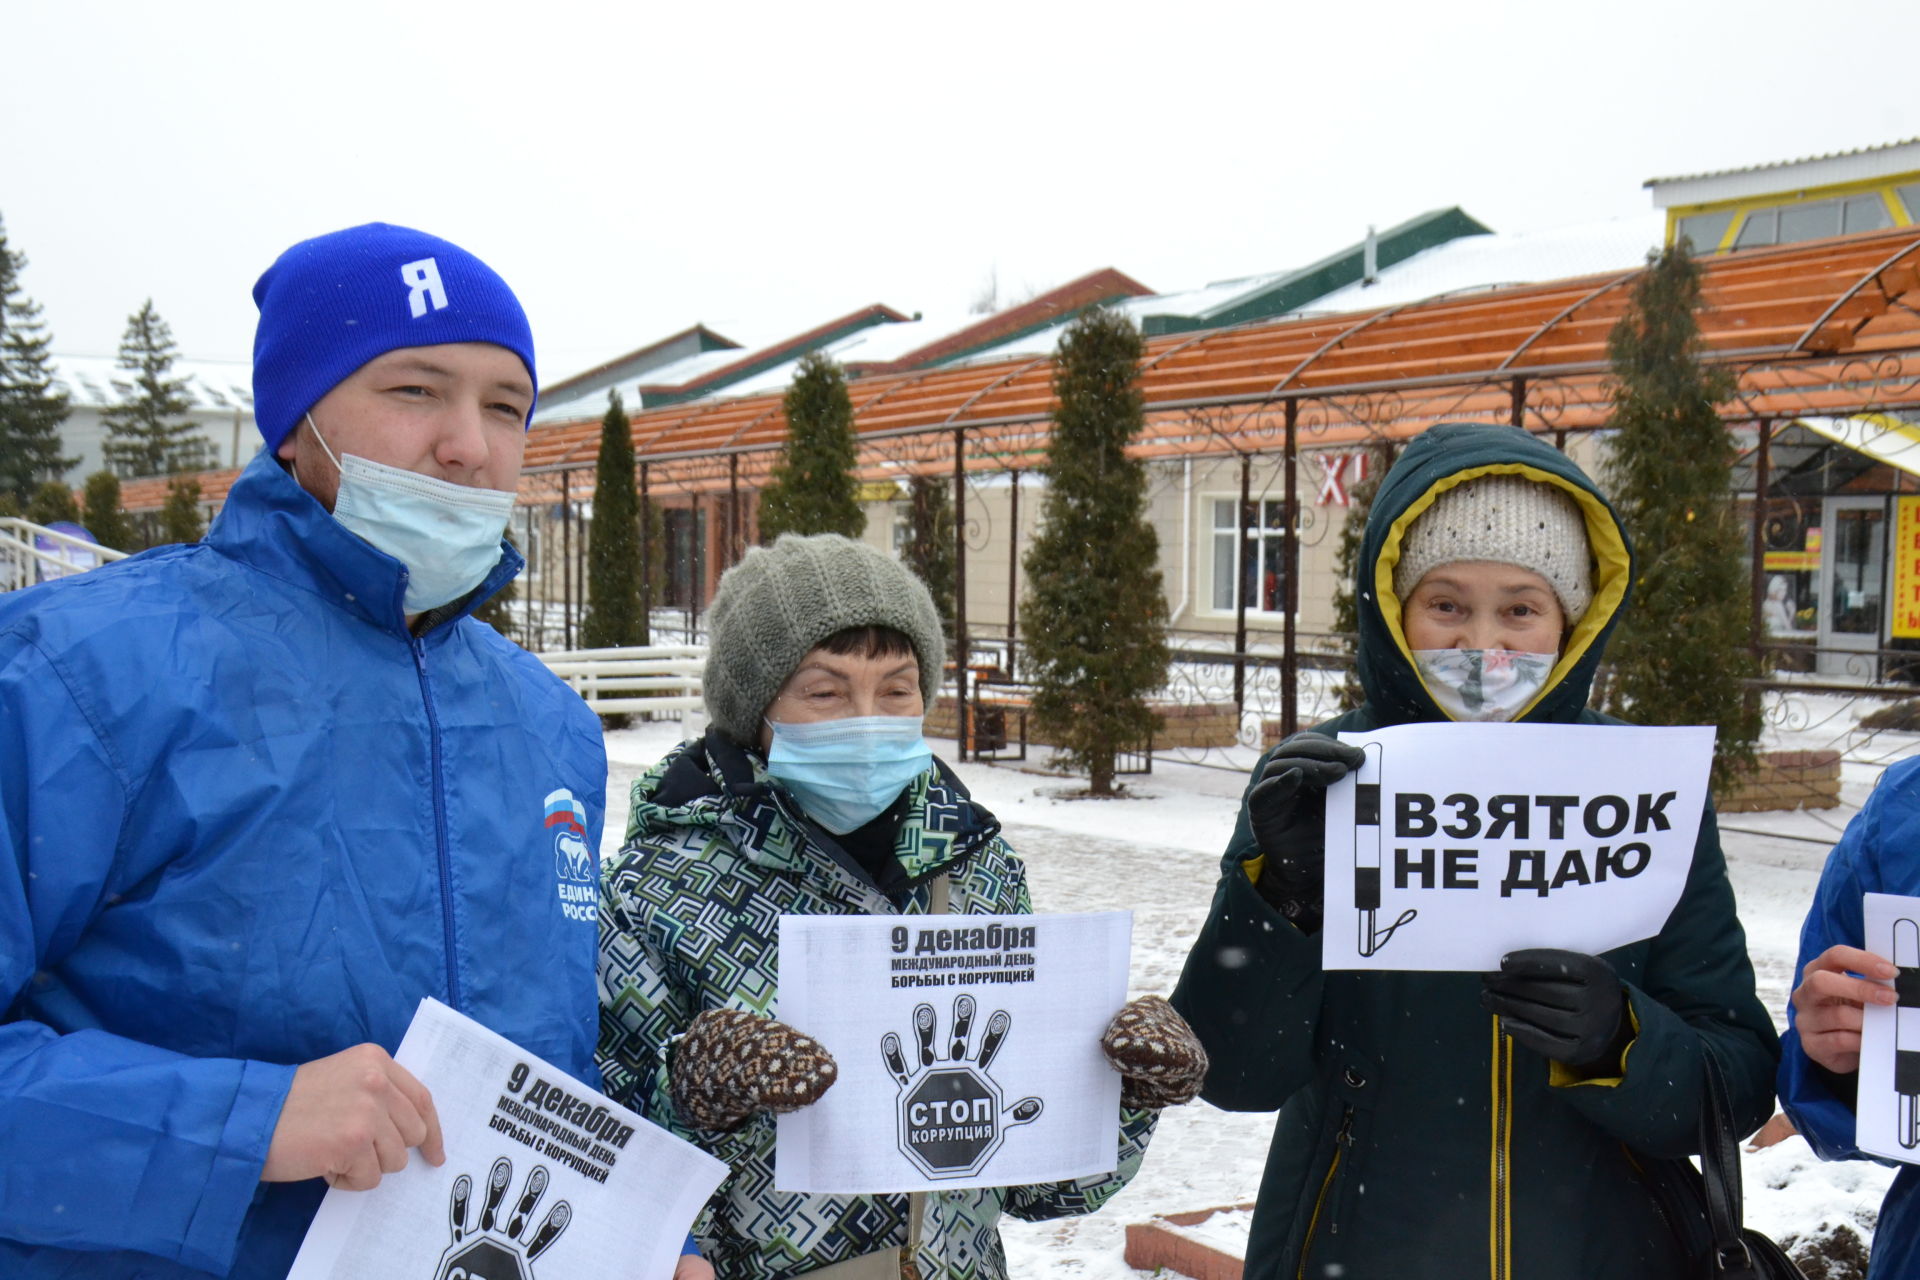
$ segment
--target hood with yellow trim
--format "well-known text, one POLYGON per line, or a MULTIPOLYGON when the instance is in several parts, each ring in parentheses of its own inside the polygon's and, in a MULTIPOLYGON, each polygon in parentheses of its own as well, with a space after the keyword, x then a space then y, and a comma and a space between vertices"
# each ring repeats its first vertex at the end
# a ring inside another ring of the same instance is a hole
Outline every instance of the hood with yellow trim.
POLYGON ((1510 426, 1452 423, 1437 425, 1412 440, 1382 482, 1369 514, 1355 586, 1359 622, 1358 669, 1371 718, 1380 725, 1448 719, 1428 694, 1416 672, 1401 628, 1399 602, 1391 589, 1405 532, 1438 495, 1455 485, 1486 474, 1516 474, 1562 487, 1581 505, 1595 558, 1594 601, 1571 636, 1543 692, 1521 718, 1529 722, 1571 722, 1585 708, 1604 645, 1627 605, 1632 575, 1631 542, 1606 498, 1579 466, 1537 436, 1510 426))

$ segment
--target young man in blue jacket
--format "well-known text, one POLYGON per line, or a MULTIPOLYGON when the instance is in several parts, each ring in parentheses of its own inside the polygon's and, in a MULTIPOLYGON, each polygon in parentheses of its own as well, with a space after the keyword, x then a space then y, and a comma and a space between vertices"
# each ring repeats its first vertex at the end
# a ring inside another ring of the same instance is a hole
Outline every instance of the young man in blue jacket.
MULTIPOLYGON (((1864 807, 1849 824, 1827 860, 1804 927, 1777 1088, 1785 1111, 1821 1159, 1865 1158, 1855 1143, 1855 1110, 1865 1005, 1896 1005, 1899 996, 1889 980, 1908 981, 1890 961, 1864 950, 1863 903, 1866 892, 1920 895, 1920 759, 1907 759, 1888 767, 1864 807)), ((1870 1276, 1905 1277, 1920 1273, 1920 1166, 1902 1165, 1883 1202, 1874 1232, 1870 1276)))
POLYGON ((446 240, 377 223, 295 244, 257 282, 255 414, 267 444, 236 482, 206 538, 0 598, 0 1276, 284 1277, 326 1186, 367 1189, 410 1158, 444 1159, 429 1092, 390 1057, 422 997, 436 997, 594 1085, 596 853, 604 810, 605 759, 596 716, 535 660, 469 616, 523 564, 503 539, 537 386, 530 328, 510 288, 481 261, 446 240))

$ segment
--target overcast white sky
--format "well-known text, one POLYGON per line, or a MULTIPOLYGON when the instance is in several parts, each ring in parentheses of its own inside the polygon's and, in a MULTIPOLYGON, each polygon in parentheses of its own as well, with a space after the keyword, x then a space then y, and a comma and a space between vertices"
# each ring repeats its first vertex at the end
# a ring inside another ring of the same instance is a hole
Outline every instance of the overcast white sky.
POLYGON ((1912 61, 1920 45, 1920 2, 1888 0, 1810 6, 1799 0, 1309 4, 1206 1, 961 3, 432 3, 7 0, 0 17, 0 215, 62 352, 111 354, 129 315, 150 295, 188 356, 242 359, 251 351, 253 280, 284 247, 306 236, 374 219, 417 225, 479 252, 517 289, 530 315, 548 382, 699 321, 751 346, 874 302, 932 313, 963 309, 995 271, 1004 296, 1113 265, 1161 292, 1301 264, 1421 211, 1457 203, 1497 230, 1538 229, 1647 210, 1643 180, 1920 137, 1912 61))

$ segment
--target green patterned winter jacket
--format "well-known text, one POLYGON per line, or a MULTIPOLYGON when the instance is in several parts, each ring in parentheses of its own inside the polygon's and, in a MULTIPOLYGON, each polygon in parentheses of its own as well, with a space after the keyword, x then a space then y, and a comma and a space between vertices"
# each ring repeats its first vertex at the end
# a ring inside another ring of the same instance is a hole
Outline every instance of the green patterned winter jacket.
MULTIPOLYGON (((894 853, 913 885, 897 908, 767 774, 759 760, 714 731, 701 742, 680 746, 634 784, 625 846, 602 868, 599 1061, 610 1095, 726 1162, 730 1173, 696 1224, 695 1236, 722 1280, 783 1280, 871 1251, 905 1244, 906 1195, 836 1196, 775 1191, 775 1122, 763 1112, 730 1134, 696 1129, 675 1112, 666 1075, 668 1047, 703 1009, 734 1008, 771 1016, 777 993, 777 919, 782 914, 926 914, 930 880, 949 872, 951 913, 965 914, 1030 913, 1024 864, 999 836, 999 824, 941 763, 916 779, 894 853)), ((1031 1221, 1093 1212, 1124 1185, 1139 1167, 1154 1125, 1154 1113, 1123 1109, 1116 1171, 1110 1176, 1039 1185, 930 1192, 917 1261, 923 1280, 997 1280, 1008 1272, 996 1224, 1002 1212, 1031 1221)))

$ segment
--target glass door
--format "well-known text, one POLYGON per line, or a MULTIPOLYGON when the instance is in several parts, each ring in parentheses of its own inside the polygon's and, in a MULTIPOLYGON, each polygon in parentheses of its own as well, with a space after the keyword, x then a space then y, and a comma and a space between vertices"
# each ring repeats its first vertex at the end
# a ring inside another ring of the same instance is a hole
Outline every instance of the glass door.
POLYGON ((1824 503, 1822 571, 1820 575, 1819 644, 1822 650, 1840 651, 1822 656, 1820 671, 1824 674, 1854 679, 1875 679, 1878 674, 1878 658, 1850 658, 1847 652, 1866 653, 1882 648, 1886 627, 1885 573, 1888 535, 1885 499, 1876 496, 1827 498, 1824 503))

